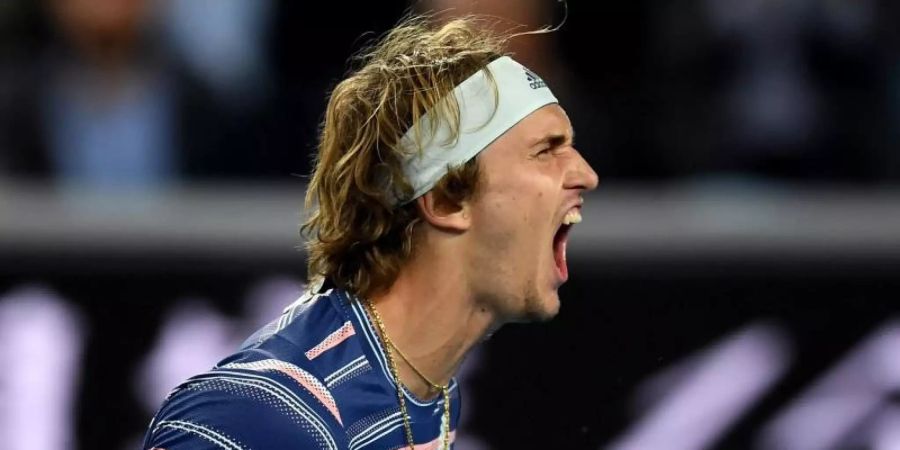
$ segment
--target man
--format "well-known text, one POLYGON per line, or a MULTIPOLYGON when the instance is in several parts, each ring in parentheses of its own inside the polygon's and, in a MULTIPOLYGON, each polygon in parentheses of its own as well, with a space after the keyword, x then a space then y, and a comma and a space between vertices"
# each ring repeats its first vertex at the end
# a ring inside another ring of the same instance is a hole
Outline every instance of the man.
POLYGON ((303 228, 308 237, 309 272, 313 287, 277 320, 251 337, 240 351, 174 389, 150 426, 144 448, 187 449, 201 448, 272 449, 451 448, 458 422, 460 401, 454 373, 469 349, 506 322, 550 319, 559 311, 558 287, 567 280, 566 245, 569 228, 581 220, 582 192, 597 187, 597 176, 573 147, 573 133, 568 118, 542 79, 502 53, 506 37, 488 35, 474 18, 457 19, 435 29, 425 19, 413 18, 402 22, 362 57, 363 66, 333 89, 324 119, 315 170, 308 189, 306 206, 312 213, 303 228))

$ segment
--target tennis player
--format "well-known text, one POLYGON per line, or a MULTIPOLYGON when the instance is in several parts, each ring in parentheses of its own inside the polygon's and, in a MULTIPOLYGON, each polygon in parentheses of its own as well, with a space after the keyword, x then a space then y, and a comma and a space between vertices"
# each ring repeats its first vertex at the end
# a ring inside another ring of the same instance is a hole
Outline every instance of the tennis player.
POLYGON ((560 309, 558 289, 568 278, 566 249, 570 228, 581 221, 582 193, 595 188, 599 178, 573 146, 573 131, 567 115, 542 78, 504 53, 509 36, 488 33, 473 16, 434 26, 427 18, 415 17, 404 20, 358 58, 358 68, 332 91, 320 135, 316 165, 305 198, 310 215, 302 227, 307 238, 309 290, 272 323, 255 333, 236 353, 172 390, 150 425, 143 447, 171 450, 206 449, 452 449, 460 413, 459 388, 453 376, 468 351, 505 323, 550 320, 560 309))

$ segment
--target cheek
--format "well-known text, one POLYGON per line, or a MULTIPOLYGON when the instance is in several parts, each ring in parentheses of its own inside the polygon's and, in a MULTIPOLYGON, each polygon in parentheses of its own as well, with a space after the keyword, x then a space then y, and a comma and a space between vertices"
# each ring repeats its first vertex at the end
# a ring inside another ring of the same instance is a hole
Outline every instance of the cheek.
POLYGON ((550 248, 549 224, 556 208, 553 202, 552 180, 540 173, 532 171, 528 172, 512 169, 495 176, 485 185, 476 212, 477 222, 474 227, 481 229, 482 244, 494 251, 501 251, 515 259, 505 263, 520 268, 527 265, 534 265, 535 259, 543 251, 539 244, 546 241, 548 249, 550 248))
POLYGON ((476 238, 474 251, 480 263, 490 265, 498 276, 503 272, 507 276, 519 272, 528 261, 533 259, 528 252, 533 253, 531 242, 533 238, 531 230, 534 218, 531 212, 517 203, 518 199, 515 194, 483 197, 484 202, 475 212, 473 226, 476 238))
MULTIPOLYGON (((521 182, 500 188, 495 188, 483 196, 478 216, 480 225, 491 232, 495 237, 502 235, 508 239, 512 238, 526 240, 530 242, 536 239, 546 231, 547 225, 555 211, 555 207, 550 200, 552 196, 546 186, 538 185, 533 180, 529 183, 521 182)), ((529 242, 520 242, 521 245, 529 242)))

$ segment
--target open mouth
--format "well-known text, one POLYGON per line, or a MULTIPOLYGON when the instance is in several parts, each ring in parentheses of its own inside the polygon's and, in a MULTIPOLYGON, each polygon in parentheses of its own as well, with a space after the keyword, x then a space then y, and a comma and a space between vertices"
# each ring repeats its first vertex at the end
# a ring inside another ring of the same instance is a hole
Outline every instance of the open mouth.
POLYGON ((569 224, 563 223, 558 229, 553 238, 553 250, 555 265, 559 279, 564 282, 568 279, 568 272, 566 258, 566 249, 569 232, 573 225, 569 224))
POLYGON ((568 281, 568 271, 566 259, 566 250, 569 233, 573 225, 581 222, 582 219, 580 206, 577 206, 570 209, 563 218, 554 236, 552 245, 555 265, 558 279, 562 282, 568 281))

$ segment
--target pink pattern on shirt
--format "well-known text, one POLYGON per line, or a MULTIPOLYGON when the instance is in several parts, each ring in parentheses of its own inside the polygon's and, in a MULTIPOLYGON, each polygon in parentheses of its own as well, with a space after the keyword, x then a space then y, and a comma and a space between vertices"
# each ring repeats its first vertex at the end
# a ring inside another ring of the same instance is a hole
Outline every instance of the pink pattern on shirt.
POLYGON ((283 361, 272 359, 268 359, 247 363, 231 363, 222 367, 226 368, 230 368, 254 370, 259 371, 274 370, 286 374, 307 390, 324 406, 329 410, 341 425, 343 425, 341 418, 334 399, 326 387, 317 379, 313 375, 290 363, 283 361))
POLYGON ((338 329, 325 338, 324 340, 305 353, 308 359, 312 360, 328 350, 336 346, 351 336, 355 335, 355 331, 350 321, 347 321, 338 329))

